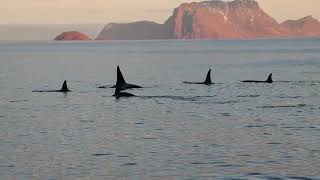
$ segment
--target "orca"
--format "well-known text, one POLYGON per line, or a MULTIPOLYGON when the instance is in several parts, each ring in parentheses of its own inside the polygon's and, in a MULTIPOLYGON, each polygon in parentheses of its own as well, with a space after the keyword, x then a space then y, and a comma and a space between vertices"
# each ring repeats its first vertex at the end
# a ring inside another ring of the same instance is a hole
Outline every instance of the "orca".
POLYGON ((241 82, 250 83, 273 83, 272 76, 272 72, 268 77, 266 81, 262 81, 252 80, 247 80, 241 82))
POLYGON ((70 92, 70 91, 67 86, 67 81, 65 80, 63 84, 61 89, 59 90, 43 90, 38 91, 36 90, 31 92, 61 92, 65 93, 70 92))
POLYGON ((184 82, 182 83, 191 84, 199 84, 210 85, 215 83, 212 83, 211 78, 211 70, 210 68, 207 74, 206 78, 204 82, 184 82))
POLYGON ((115 92, 113 96, 117 98, 115 99, 119 99, 121 97, 133 97, 136 96, 130 93, 125 92, 121 92, 122 88, 121 90, 121 86, 117 86, 116 84, 115 92))
MULTIPOLYGON (((122 90, 131 89, 138 88, 142 88, 142 87, 137 85, 126 83, 126 82, 121 71, 119 66, 117 66, 117 80, 116 85, 115 85, 110 88, 116 88, 117 85, 119 89, 122 90)), ((98 87, 101 88, 107 88, 107 86, 100 86, 102 87, 98 87)))

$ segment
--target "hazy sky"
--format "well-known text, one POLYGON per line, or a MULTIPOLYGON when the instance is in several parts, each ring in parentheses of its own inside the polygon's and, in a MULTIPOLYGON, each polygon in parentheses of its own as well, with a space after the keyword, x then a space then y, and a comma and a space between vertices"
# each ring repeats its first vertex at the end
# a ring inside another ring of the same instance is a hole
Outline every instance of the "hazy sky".
MULTIPOLYGON (((125 22, 140 20, 152 20, 161 23, 171 15, 173 9, 183 2, 200 1, 198 0, 0 0, 0 24, 79 24, 92 23, 125 22)), ((285 19, 296 19, 308 15, 312 15, 320 20, 320 0, 258 0, 262 8, 279 21, 283 21, 285 19)))

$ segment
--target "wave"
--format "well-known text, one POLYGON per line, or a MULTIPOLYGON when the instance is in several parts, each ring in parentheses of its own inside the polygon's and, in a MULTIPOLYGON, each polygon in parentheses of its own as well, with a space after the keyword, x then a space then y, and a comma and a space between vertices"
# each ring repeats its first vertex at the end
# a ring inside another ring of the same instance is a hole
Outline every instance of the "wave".
POLYGON ((271 108, 289 108, 304 107, 308 105, 305 104, 298 104, 294 105, 274 105, 266 106, 256 107, 259 108, 264 108, 262 109, 271 108))

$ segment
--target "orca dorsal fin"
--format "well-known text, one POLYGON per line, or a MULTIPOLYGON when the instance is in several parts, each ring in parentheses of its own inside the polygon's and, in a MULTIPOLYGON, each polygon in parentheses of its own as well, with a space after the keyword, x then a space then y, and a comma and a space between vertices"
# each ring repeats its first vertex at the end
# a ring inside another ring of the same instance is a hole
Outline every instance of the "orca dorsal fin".
POLYGON ((204 84, 212 84, 211 77, 211 70, 210 68, 207 74, 206 79, 205 78, 204 84))
POLYGON ((123 76, 119 66, 117 66, 117 79, 116 86, 117 86, 121 85, 126 84, 126 83, 123 76))
POLYGON ((268 83, 272 83, 273 82, 272 77, 272 73, 267 77, 269 78, 265 81, 268 83))
POLYGON ((60 91, 62 92, 66 92, 70 91, 67 86, 67 81, 65 80, 62 87, 60 91))
POLYGON ((113 97, 114 95, 117 99, 121 96, 120 93, 121 95, 121 90, 122 90, 120 86, 118 85, 116 85, 114 94, 113 97))
POLYGON ((115 90, 114 96, 117 96, 119 94, 120 90, 119 86, 117 86, 116 85, 115 90))

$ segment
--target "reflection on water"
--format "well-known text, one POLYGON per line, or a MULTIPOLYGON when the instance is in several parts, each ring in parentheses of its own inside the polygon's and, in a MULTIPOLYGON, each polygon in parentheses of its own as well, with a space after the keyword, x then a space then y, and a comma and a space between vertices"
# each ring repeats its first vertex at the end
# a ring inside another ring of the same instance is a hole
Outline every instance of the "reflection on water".
POLYGON ((320 41, 310 39, 296 40, 217 41, 136 41, 77 43, 0 43, 0 179, 118 179, 303 179, 320 179, 320 72, 320 41), (116 99, 112 96, 114 89, 101 89, 96 87, 115 84, 116 65, 121 65, 124 76, 129 82, 143 85, 148 88, 127 91, 138 97, 116 99), (66 78, 72 93, 31 93, 35 89, 55 89, 66 78), (202 81, 208 69, 213 67, 213 85, 209 86, 183 84, 182 81, 202 81), (272 72, 276 82, 272 84, 252 84, 239 82, 246 79, 263 79, 272 72))

